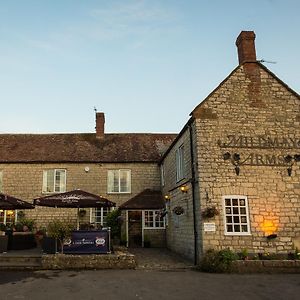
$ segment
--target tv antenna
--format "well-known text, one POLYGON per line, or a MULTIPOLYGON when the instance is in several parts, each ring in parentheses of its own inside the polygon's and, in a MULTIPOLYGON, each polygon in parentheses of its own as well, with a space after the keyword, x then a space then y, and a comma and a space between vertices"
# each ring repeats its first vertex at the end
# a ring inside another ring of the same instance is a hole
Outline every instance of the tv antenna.
POLYGON ((274 61, 270 61, 262 59, 258 61, 262 63, 268 63, 274 64, 278 63, 274 61))
POLYGON ((94 108, 93 108, 95 112, 96 113, 97 113, 97 109, 95 105, 94 108))

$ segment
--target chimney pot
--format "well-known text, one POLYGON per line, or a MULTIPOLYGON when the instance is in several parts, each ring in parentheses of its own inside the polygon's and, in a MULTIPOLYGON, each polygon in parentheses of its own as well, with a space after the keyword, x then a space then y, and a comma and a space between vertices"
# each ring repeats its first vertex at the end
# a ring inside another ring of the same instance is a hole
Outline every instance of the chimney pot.
POLYGON ((256 36, 254 32, 255 31, 241 31, 236 41, 236 45, 238 49, 238 55, 239 63, 240 65, 244 63, 245 62, 252 62, 256 61, 255 39, 256 36))
POLYGON ((104 137, 104 128, 105 120, 105 116, 103 112, 96 112, 96 128, 95 126, 96 132, 96 137, 100 139, 103 139, 104 137))

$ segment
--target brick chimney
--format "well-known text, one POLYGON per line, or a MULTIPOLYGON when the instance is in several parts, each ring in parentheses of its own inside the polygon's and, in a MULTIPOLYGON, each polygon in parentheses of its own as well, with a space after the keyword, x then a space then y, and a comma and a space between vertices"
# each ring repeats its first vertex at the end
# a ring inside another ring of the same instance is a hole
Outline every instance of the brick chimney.
POLYGON ((104 137, 104 128, 105 120, 105 116, 103 112, 96 112, 96 128, 95 126, 96 132, 96 137, 100 139, 103 139, 104 137))
POLYGON ((241 31, 236 41, 236 45, 238 49, 238 53, 239 63, 240 65, 245 62, 251 62, 256 61, 255 39, 255 35, 254 31, 241 31))

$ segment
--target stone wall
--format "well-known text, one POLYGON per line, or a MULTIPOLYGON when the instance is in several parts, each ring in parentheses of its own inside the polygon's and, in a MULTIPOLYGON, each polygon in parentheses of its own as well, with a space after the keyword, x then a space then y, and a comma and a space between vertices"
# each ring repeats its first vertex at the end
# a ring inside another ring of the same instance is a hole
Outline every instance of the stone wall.
POLYGON ((163 194, 169 196, 170 198, 167 202, 167 227, 166 231, 167 241, 167 247, 173 251, 179 253, 187 258, 192 260, 194 256, 194 234, 193 211, 192 190, 191 179, 192 175, 191 170, 191 160, 190 137, 189 129, 186 129, 163 161, 163 165, 165 176, 165 184, 163 187, 163 194), (176 162, 175 151, 182 145, 184 145, 184 178, 178 182, 176 180, 176 162), (177 215, 173 212, 175 207, 182 207, 184 211, 182 215, 177 215), (183 193, 180 189, 181 186, 186 186, 187 192, 183 193))
POLYGON ((144 229, 144 240, 146 236, 149 239, 150 243, 150 247, 158 248, 165 247, 166 247, 166 233, 164 229, 144 229))
POLYGON ((289 177, 286 169, 290 166, 285 163, 283 157, 290 155, 300 154, 300 114, 299 97, 268 72, 257 64, 245 64, 232 73, 229 78, 225 81, 194 111, 193 115, 196 119, 197 137, 197 154, 200 196, 202 208, 211 203, 217 206, 221 214, 208 221, 216 224, 216 232, 203 232, 203 219, 200 225, 202 231, 204 251, 210 248, 220 249, 229 247, 236 251, 246 248, 252 252, 260 252, 265 251, 283 253, 290 252, 300 239, 300 187, 299 183, 300 175, 300 164, 295 161, 292 167, 292 173, 289 177), (250 216, 250 235, 246 236, 225 235, 224 220, 224 211, 222 201, 223 195, 242 195, 247 196, 250 216), (225 152, 234 153, 239 153, 241 158, 240 174, 236 176, 235 167, 230 160, 224 160, 223 156, 225 152), (277 234, 277 238, 269 241, 266 236, 272 233, 277 234), (267 227, 268 223, 273 225, 267 227))
MULTIPOLYGON (((81 189, 104 197, 116 203, 118 206, 142 191, 147 188, 160 190, 160 173, 158 165, 154 163, 134 163, 102 164, 82 163, 44 164, 0 164, 0 169, 3 174, 3 192, 8 194, 30 202, 35 198, 43 196, 42 191, 43 170, 50 169, 66 169, 66 191, 77 189, 81 189), (131 193, 121 194, 107 194, 107 169, 131 169, 131 193), (85 172, 85 166, 89 166, 89 172, 85 172)), ((55 208, 37 207, 33 210, 25 210, 26 217, 36 219, 38 226, 45 226, 53 217, 62 218, 70 218, 76 221, 76 209, 63 209, 55 208)), ((87 216, 89 216, 89 212, 87 209, 87 216)))
POLYGON ((62 254, 50 255, 42 255, 42 265, 41 269, 55 270, 65 270, 72 269, 70 270, 81 269, 90 269, 94 270, 105 269, 136 269, 136 263, 134 255, 118 251, 114 254, 92 255, 66 255, 62 254))

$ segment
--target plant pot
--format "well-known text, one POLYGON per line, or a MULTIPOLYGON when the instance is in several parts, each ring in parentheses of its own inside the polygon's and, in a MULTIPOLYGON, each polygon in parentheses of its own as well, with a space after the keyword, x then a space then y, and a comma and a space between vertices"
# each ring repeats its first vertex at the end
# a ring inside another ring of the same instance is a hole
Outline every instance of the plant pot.
POLYGON ((3 235, 1 236, 0 237, 0 253, 7 252, 8 246, 8 236, 4 235, 3 235))

